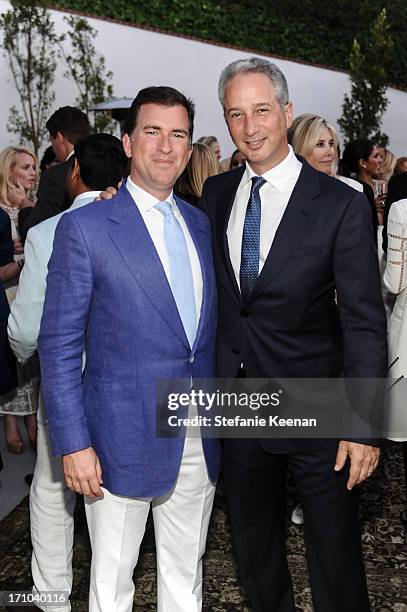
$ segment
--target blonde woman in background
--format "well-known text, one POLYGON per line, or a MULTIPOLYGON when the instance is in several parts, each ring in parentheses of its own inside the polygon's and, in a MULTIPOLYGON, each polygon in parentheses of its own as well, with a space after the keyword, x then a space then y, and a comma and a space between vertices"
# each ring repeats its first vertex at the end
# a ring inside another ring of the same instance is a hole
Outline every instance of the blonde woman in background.
POLYGON ((337 174, 339 144, 338 136, 334 127, 328 123, 325 119, 319 116, 311 114, 304 114, 295 118, 288 132, 288 140, 293 148, 295 153, 302 156, 315 169, 338 179, 359 191, 363 191, 363 187, 357 181, 350 178, 341 176, 337 174))
POLYGON ((396 156, 389 150, 385 148, 382 154, 382 162, 380 166, 379 180, 384 181, 387 183, 393 174, 397 161, 396 156))
MULTIPOLYGON (((389 150, 383 147, 380 148, 382 161, 380 165, 380 170, 377 179, 372 180, 374 194, 375 198, 382 200, 382 208, 377 211, 383 215, 384 204, 388 191, 388 183, 393 174, 397 161, 396 156, 389 150)), ((381 225, 383 225, 383 219, 381 219, 381 225)))
POLYGON ((220 146, 218 141, 216 137, 214 136, 206 136, 199 138, 197 141, 198 144, 204 144, 208 146, 212 149, 215 154, 218 163, 220 162, 221 154, 220 146))
POLYGON ((335 130, 321 117, 311 114, 304 114, 295 118, 291 126, 288 131, 288 140, 293 148, 295 153, 302 156, 309 164, 317 170, 330 175, 334 174, 337 146, 338 148, 338 139, 335 130))
POLYGON ((33 206, 32 196, 38 175, 38 161, 34 153, 25 147, 8 147, 0 152, 0 207, 9 215, 12 225, 12 237, 14 242, 16 255, 21 255, 23 251, 18 231, 18 215, 20 208, 28 206, 33 206))
MULTIPOLYGON (((20 208, 33 205, 31 198, 37 180, 38 162, 36 156, 29 149, 22 147, 8 147, 0 153, 0 207, 9 216, 11 223, 14 252, 14 258, 21 268, 23 264, 23 250, 18 231, 18 213, 20 208)), ((28 434, 30 444, 34 449, 36 445, 36 414, 38 406, 39 380, 39 370, 37 361, 33 360, 26 365, 17 367, 18 385, 17 391, 2 397, 0 404, 0 414, 4 414, 4 424, 6 441, 9 452, 16 453, 21 453, 23 449, 23 444, 18 427, 17 416, 23 416, 28 434)), ((6 293, 10 305, 13 300, 17 289, 18 275, 6 285, 6 293)))
POLYGON ((198 205, 199 200, 201 196, 204 183, 208 177, 219 174, 219 167, 217 158, 212 148, 208 145, 198 142, 193 145, 193 149, 191 157, 184 171, 175 184, 175 191, 184 199, 188 202, 194 205, 198 205))

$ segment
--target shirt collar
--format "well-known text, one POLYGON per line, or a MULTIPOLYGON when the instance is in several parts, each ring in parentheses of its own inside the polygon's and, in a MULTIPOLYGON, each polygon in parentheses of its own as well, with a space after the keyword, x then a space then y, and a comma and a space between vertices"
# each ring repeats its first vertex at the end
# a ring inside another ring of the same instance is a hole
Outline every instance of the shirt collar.
MULTIPOLYGON (((138 186, 132 180, 129 175, 126 182, 126 186, 127 188, 141 212, 146 212, 154 208, 157 203, 161 201, 154 196, 138 186)), ((171 192, 165 201, 169 203, 175 213, 177 209, 174 198, 173 191, 171 192)))
POLYGON ((80 205, 81 201, 85 199, 95 199, 99 196, 101 192, 99 191, 87 191, 82 193, 77 196, 76 197, 72 203, 71 206, 72 207, 79 205, 80 205))
POLYGON ((74 147, 70 152, 65 159, 65 162, 69 160, 74 154, 74 147))
MULTIPOLYGON (((277 189, 282 191, 293 175, 298 174, 298 172, 301 168, 301 163, 297 158, 290 144, 288 146, 289 150, 287 156, 275 167, 262 174, 263 178, 271 185, 277 189)), ((240 186, 246 185, 253 177, 258 176, 251 168, 249 164, 246 161, 246 168, 241 181, 240 186)))

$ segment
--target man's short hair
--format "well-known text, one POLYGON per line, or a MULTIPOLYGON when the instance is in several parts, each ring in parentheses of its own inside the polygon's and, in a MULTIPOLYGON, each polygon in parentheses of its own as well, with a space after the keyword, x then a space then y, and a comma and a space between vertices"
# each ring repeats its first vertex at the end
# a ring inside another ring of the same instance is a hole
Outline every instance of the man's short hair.
POLYGON ((269 78, 273 85, 276 98, 282 110, 289 101, 289 95, 287 81, 282 71, 273 63, 261 58, 255 57, 250 58, 237 60, 225 67, 220 76, 218 87, 218 96, 223 109, 224 107, 225 90, 228 83, 235 77, 241 74, 255 73, 259 74, 263 74, 269 78))
POLYGON ((128 158, 125 154, 121 141, 116 137, 106 133, 99 133, 90 135, 75 145, 74 150, 74 156, 77 160, 82 181, 89 189, 97 191, 104 190, 109 186, 116 187, 119 182, 127 173, 128 158))
POLYGON ((130 108, 124 128, 124 132, 131 135, 137 123, 139 111, 142 105, 147 104, 155 104, 169 107, 178 106, 182 106, 187 112, 189 120, 189 135, 190 143, 192 143, 193 135, 195 108, 193 102, 176 89, 166 86, 152 86, 140 90, 133 102, 130 108))
POLYGON ((69 106, 61 107, 53 113, 46 123, 47 130, 54 139, 58 131, 72 144, 75 145, 82 139, 88 136, 90 132, 90 127, 87 115, 78 108, 69 106))

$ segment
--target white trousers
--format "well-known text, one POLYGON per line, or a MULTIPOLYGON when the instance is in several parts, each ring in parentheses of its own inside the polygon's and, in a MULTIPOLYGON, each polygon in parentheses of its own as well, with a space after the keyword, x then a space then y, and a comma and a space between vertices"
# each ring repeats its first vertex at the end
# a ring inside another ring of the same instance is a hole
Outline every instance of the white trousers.
MULTIPOLYGON (((53 458, 47 424, 40 408, 38 415, 37 458, 30 493, 30 518, 31 536, 33 549, 31 566, 34 585, 33 591, 61 591, 71 593, 72 587, 72 563, 74 524, 73 516, 76 499, 76 493, 68 489, 65 484, 60 457, 53 458)), ((55 607, 50 604, 37 606, 48 612, 68 612, 71 608, 68 600, 68 605, 55 607)))
POLYGON ((200 438, 186 438, 182 460, 177 480, 171 492, 162 497, 151 499, 132 498, 112 494, 103 488, 105 498, 96 500, 84 498, 92 547, 92 558, 89 603, 89 612, 131 612, 133 607, 134 585, 132 578, 138 559, 140 545, 143 537, 150 504, 152 505, 157 554, 157 612, 199 612, 202 608, 202 559, 205 549, 207 532, 213 503, 215 488, 208 477, 200 438))

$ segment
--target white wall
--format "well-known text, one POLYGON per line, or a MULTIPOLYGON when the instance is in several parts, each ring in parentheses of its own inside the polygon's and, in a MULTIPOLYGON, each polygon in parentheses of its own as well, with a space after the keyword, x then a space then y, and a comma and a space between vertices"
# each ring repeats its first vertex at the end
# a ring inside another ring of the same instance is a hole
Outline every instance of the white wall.
MULTIPOLYGON (((220 106, 217 97, 217 83, 220 72, 225 65, 240 57, 246 57, 250 54, 222 47, 106 22, 90 18, 91 24, 99 33, 95 41, 95 48, 105 56, 107 68, 114 72, 114 95, 134 97, 140 88, 151 85, 172 85, 193 98, 196 104, 196 116, 195 139, 205 135, 216 135, 220 142, 223 156, 228 156, 234 148, 224 123, 220 106)), ((340 116, 343 96, 349 89, 349 80, 346 74, 277 59, 275 61, 286 74, 296 115, 306 112, 320 114, 337 127, 336 120, 340 116)), ((389 88, 388 93, 390 105, 384 117, 383 128, 390 138, 390 148, 398 156, 407 154, 407 93, 389 88)), ((19 101, 11 81, 5 57, 0 57, 0 118, 0 148, 13 143, 14 136, 7 133, 6 125, 9 107, 19 101)), ((56 73, 55 89, 56 93, 55 107, 75 103, 76 87, 63 76, 64 68, 60 61, 56 73)), ((64 31, 63 13, 52 11, 58 33, 64 31)), ((5 12, 10 3, 0 0, 0 13, 5 12)))

